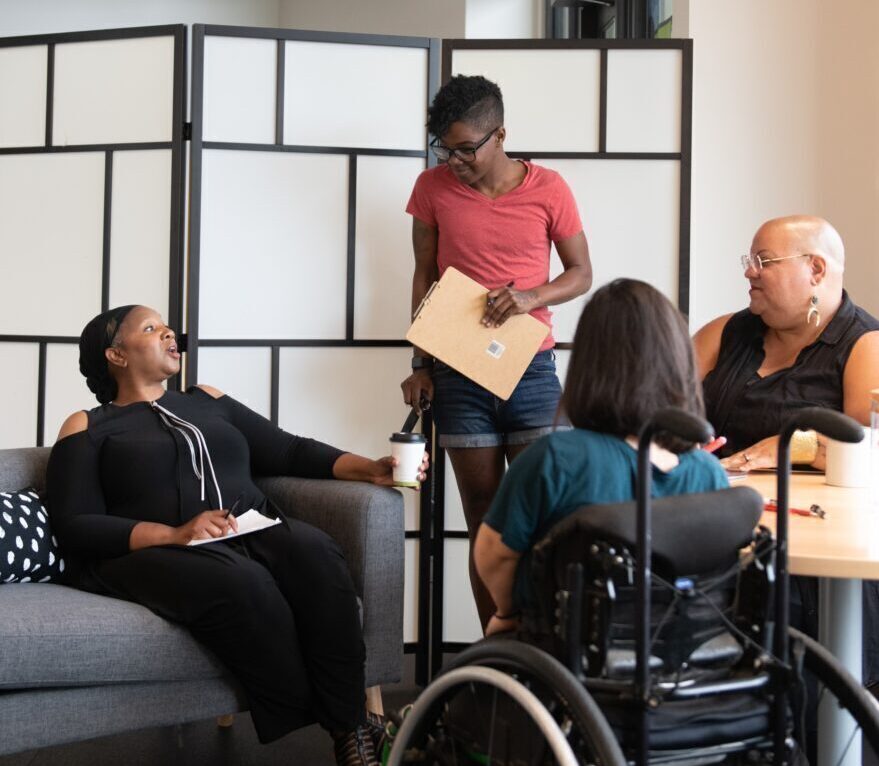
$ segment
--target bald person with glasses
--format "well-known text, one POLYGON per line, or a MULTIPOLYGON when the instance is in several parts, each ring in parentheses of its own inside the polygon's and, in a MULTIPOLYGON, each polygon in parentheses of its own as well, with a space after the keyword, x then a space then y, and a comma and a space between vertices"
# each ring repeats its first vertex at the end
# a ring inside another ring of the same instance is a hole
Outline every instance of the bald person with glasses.
MULTIPOLYGON (((845 252, 841 236, 829 222, 817 217, 799 215, 769 220, 756 231, 750 252, 740 258, 749 284, 749 308, 716 318, 698 331, 694 338, 700 377, 703 381, 706 412, 718 435, 728 439, 720 454, 726 468, 740 470, 775 468, 778 436, 782 423, 793 409, 819 405, 843 412, 869 425, 870 391, 879 387, 879 321, 852 302, 843 287, 845 252)), ((792 443, 792 461, 797 464, 823 470, 825 458, 823 440, 814 432, 797 432, 792 443)))

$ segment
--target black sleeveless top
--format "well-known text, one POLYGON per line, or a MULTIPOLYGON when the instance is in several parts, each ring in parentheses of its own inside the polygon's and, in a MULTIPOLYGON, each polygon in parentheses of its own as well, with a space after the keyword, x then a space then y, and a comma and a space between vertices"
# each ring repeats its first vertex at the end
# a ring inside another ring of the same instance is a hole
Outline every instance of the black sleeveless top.
POLYGON ((843 373, 853 346, 864 333, 879 330, 879 321, 853 303, 844 290, 843 299, 837 312, 816 341, 802 349, 793 365, 762 378, 757 373, 764 359, 763 340, 767 327, 760 317, 746 309, 732 316, 723 330, 717 364, 703 381, 707 417, 718 435, 727 436, 728 442, 718 453, 723 457, 742 450, 765 438, 779 433, 783 422, 791 411, 808 406, 819 406, 843 411, 843 373))
POLYGON ((83 561, 116 557, 128 553, 131 530, 140 520, 178 526, 205 510, 228 507, 240 496, 242 508, 263 508, 266 498, 253 480, 254 476, 286 475, 313 478, 332 478, 332 465, 343 452, 320 442, 289 434, 227 395, 216 399, 195 386, 186 393, 167 391, 156 403, 201 429, 210 454, 210 466, 204 461, 205 497, 201 498, 201 484, 193 468, 197 452, 177 430, 169 429, 149 402, 138 402, 125 406, 103 405, 88 412, 88 429, 63 438, 52 448, 47 471, 47 500, 54 530, 67 556, 83 561))

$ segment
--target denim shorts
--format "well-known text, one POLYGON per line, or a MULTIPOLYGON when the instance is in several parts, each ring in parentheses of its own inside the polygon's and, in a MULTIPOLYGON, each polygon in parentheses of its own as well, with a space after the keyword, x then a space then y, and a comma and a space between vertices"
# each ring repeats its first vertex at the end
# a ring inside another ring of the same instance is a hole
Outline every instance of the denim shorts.
MULTIPOLYGON (((539 353, 535 356, 508 400, 504 401, 443 363, 437 361, 433 371, 434 394, 433 405, 434 422, 439 434, 439 445, 445 448, 469 448, 527 444, 555 430, 561 388, 556 372, 554 352, 550 349, 539 353)), ((567 427, 567 420, 558 423, 567 427)))

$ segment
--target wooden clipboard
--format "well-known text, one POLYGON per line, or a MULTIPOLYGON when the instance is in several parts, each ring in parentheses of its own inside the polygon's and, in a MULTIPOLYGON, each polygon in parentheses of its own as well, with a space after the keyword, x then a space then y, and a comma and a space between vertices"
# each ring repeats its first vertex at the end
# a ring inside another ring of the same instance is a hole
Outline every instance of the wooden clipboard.
POLYGON ((512 316, 498 328, 485 327, 481 322, 486 306, 486 288, 454 268, 448 267, 438 282, 433 285, 416 311, 412 324, 406 335, 406 339, 504 400, 508 399, 549 332, 549 326, 526 314, 512 316))

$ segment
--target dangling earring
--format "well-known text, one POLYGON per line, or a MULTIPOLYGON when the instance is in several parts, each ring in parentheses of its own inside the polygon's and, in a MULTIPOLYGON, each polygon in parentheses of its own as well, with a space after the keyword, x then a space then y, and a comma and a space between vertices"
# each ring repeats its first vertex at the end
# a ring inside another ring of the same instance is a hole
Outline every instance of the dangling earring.
POLYGON ((813 316, 815 319, 815 327, 817 328, 820 324, 821 319, 819 310, 818 309, 818 299, 817 295, 812 295, 810 302, 810 307, 808 311, 806 320, 807 324, 811 324, 813 316))

